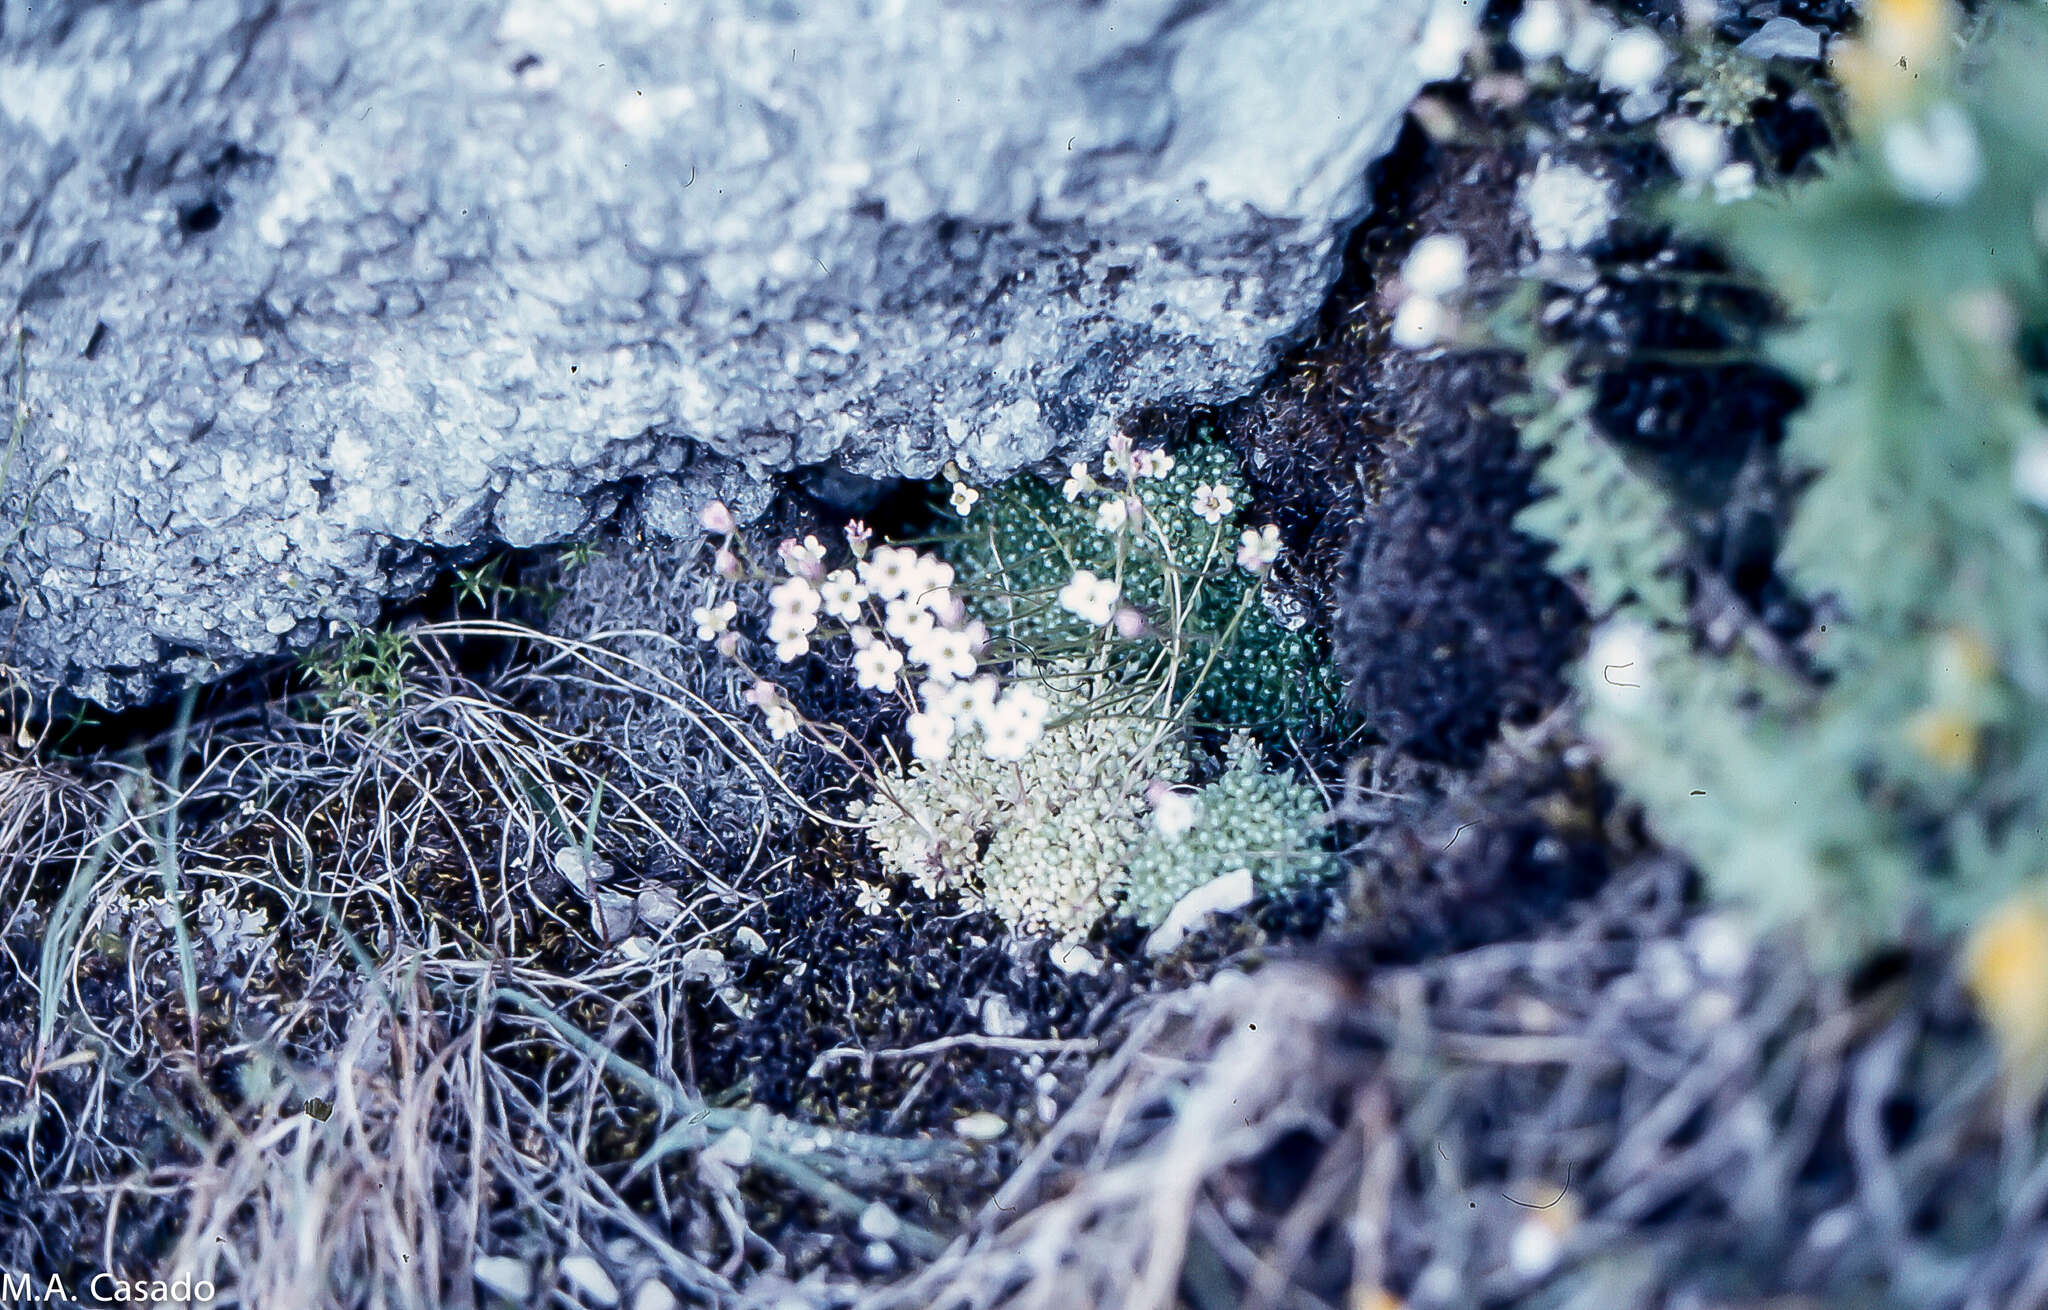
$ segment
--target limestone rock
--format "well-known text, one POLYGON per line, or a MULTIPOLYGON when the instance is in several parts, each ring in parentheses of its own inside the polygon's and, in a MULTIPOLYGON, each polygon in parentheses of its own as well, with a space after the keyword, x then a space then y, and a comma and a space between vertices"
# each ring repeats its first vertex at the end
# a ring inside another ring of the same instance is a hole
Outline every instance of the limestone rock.
POLYGON ((1221 401, 1246 390, 1322 302, 1345 234, 1365 205, 1364 170, 1388 145, 1419 80, 1407 53, 1429 7, 1421 0, 884 0, 829 6, 714 0, 157 0, 120 6, 45 0, 0 22, 0 324, 10 339, 0 383, 14 388, 19 328, 31 419, 4 488, 4 512, 22 531, 5 558, 10 663, 112 705, 310 642, 336 621, 364 621, 453 555, 578 537, 632 496, 655 527, 682 535, 711 495, 758 507, 767 473, 829 462, 861 474, 926 476, 951 456, 982 477, 1096 443, 1132 408, 1163 400, 1221 401))

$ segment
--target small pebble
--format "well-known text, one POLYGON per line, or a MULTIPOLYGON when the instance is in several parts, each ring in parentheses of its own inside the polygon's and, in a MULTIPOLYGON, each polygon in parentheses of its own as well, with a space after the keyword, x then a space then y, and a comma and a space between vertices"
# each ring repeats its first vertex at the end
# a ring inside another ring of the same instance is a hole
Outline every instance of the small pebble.
POLYGON ((651 1280, 640 1285, 634 1296, 631 1310, 679 1310, 680 1302, 674 1293, 662 1282, 651 1280))
POLYGON ((630 897, 599 891, 593 899, 595 925, 607 944, 616 945, 624 941, 631 933, 635 923, 634 902, 630 897))
POLYGON ((675 893, 665 888, 650 888, 640 892, 635 902, 636 911, 641 919, 656 928, 664 928, 674 923, 681 915, 682 907, 675 893))
POLYGON ((901 1222, 894 1212, 883 1202, 873 1202, 864 1209, 858 1219, 858 1227, 862 1236, 874 1241, 891 1241, 898 1235, 901 1229, 901 1222))
POLYGON ((588 1255, 577 1254, 563 1258, 558 1269, 561 1275, 580 1296, 590 1304, 600 1307, 610 1307, 618 1304, 619 1294, 617 1286, 600 1263, 588 1255))
POLYGON ((723 986, 730 973, 724 954, 713 947, 696 947, 686 952, 681 961, 681 977, 685 982, 700 981, 709 982, 715 987, 723 986))
POLYGON ((524 1261, 508 1256, 487 1256, 478 1258, 473 1268, 473 1276, 478 1284, 491 1292, 509 1301, 522 1302, 530 1297, 532 1289, 532 1272, 524 1261))
POLYGON ((580 894, 590 896, 594 885, 609 878, 614 870, 610 862, 594 855, 588 855, 578 846, 564 846, 556 851, 553 858, 556 871, 580 894))

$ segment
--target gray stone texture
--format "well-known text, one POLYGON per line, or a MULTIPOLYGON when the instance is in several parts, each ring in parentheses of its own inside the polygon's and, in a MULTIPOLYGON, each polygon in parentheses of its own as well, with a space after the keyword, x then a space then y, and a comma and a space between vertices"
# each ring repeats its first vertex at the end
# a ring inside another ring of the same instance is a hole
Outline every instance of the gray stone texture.
POLYGON ((368 619, 454 553, 575 538, 632 496, 656 528, 685 534, 703 500, 780 470, 834 460, 857 473, 929 475, 949 456, 982 477, 1100 442, 1122 413, 1156 401, 1220 401, 1245 390, 1319 308, 1365 184, 1419 81, 1406 55, 1428 11, 1423 0, 854 0, 0 0, 0 382, 14 391, 18 328, 31 418, 5 484, 7 664, 106 704, 130 703, 368 619))

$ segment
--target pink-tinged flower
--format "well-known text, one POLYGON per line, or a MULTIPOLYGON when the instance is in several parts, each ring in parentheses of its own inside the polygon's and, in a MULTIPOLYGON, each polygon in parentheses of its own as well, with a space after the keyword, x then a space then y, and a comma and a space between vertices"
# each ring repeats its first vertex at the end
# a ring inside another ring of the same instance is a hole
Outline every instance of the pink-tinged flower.
POLYGON ((778 685, 763 679, 757 679, 754 684, 743 693, 743 699, 758 708, 765 710, 783 702, 784 693, 778 685))
POLYGON ((1132 452, 1130 459, 1133 475, 1138 478, 1161 478, 1170 473, 1175 464, 1173 457, 1158 449, 1137 449, 1132 452))
POLYGON ((870 527, 863 520, 855 519, 849 521, 845 526, 845 535, 850 549, 855 559, 865 559, 873 533, 870 527))
POLYGON ((1147 626, 1144 616, 1139 610, 1129 606, 1118 608, 1113 618, 1117 634, 1125 640, 1133 640, 1143 635, 1147 626))
POLYGON ((719 547, 714 558, 714 570, 719 577, 728 580, 737 580, 742 572, 741 561, 736 553, 729 548, 719 547))
POLYGON ((721 500, 712 500, 702 508, 698 516, 700 524, 706 532, 721 535, 730 535, 736 531, 737 525, 730 508, 721 500))
POLYGON ((740 643, 740 634, 729 629, 719 634, 714 643, 714 647, 721 656, 730 659, 738 658, 740 643))
POLYGON ((1104 475, 1116 479, 1128 479, 1132 473, 1132 460, 1133 442, 1130 436, 1120 433, 1110 437, 1103 461, 1104 475))
POLYGON ((791 575, 815 582, 824 576, 824 548, 815 536, 805 536, 801 544, 792 539, 785 539, 777 549, 786 569, 791 575))

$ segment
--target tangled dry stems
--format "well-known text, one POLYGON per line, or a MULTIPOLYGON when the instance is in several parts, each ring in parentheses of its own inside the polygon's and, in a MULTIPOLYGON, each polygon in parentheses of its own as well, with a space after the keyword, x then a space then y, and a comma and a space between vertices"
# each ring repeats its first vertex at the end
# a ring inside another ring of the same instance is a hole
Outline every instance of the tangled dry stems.
MULTIPOLYGON (((700 850, 654 817, 632 758, 471 685, 436 643, 526 631, 468 623, 426 630, 405 698, 308 719, 194 726, 184 768, 152 771, 135 759, 72 767, 17 753, 0 764, 0 865, 15 903, 6 934, 18 997, 58 978, 49 1024, 7 1030, 25 1076, 5 1075, 13 1220, 65 1225, 111 1266, 143 1215, 175 1219, 179 1236, 164 1265, 232 1284, 245 1303, 406 1309, 473 1302, 472 1263, 483 1251, 522 1258, 545 1284, 564 1255, 598 1254, 627 1287, 653 1277, 708 1304, 894 1307, 1364 1307, 1384 1291, 1415 1307, 1739 1305, 1891 1287, 1895 1304, 1968 1309, 2048 1305, 2048 1161, 2038 1108, 2006 1097, 1952 980, 1931 955, 1860 991, 1817 976, 1782 942, 1712 945, 1676 866, 1651 860, 1622 875, 1560 931, 1358 976, 1337 949, 1145 1000, 1041 1141, 950 1244, 907 1224, 899 1245, 929 1262, 890 1287, 804 1279, 760 1219, 752 1176, 851 1228, 873 1198, 953 1161, 947 1145, 831 1131, 709 1103, 668 1064, 692 979, 680 960, 746 903, 745 877, 693 876, 652 960, 622 960, 547 876, 547 859, 596 815, 607 850, 665 842, 686 866, 700 850), (200 933, 137 935, 113 958, 103 937, 123 904, 166 892, 186 906, 207 889, 268 910, 266 949, 237 956, 200 933), (84 887, 75 932, 46 933, 66 899, 84 887), (168 1152, 133 1132, 139 1114, 170 1129, 168 1152)), ((547 638, 509 680, 580 678, 597 691, 655 698, 740 766, 774 772, 776 757, 711 697, 602 639, 547 638)), ((16 1233, 6 1255, 21 1268, 50 1261, 16 1233)), ((942 1061, 938 1047, 886 1058, 942 1061)))
POLYGON ((1162 998, 948 1255, 912 1280, 862 1301, 862 1306, 1159 1310, 1181 1304, 1286 1307, 1546 1305, 1606 1310, 1687 1305, 1759 1306, 1802 1295, 1911 1307, 2037 1307, 2048 1303, 2048 1157, 2039 1107, 2004 1094, 1992 1050, 1973 1032, 1943 965, 1923 958, 1894 980, 1859 992, 1814 974, 1786 942, 1766 941, 1731 959, 1724 924, 1687 910, 1681 870, 1658 860, 1629 871, 1567 930, 1537 941, 1498 944, 1360 981, 1337 964, 1272 967, 1162 998))
MULTIPOLYGON (((560 1257, 582 1251, 718 1303, 733 1303, 743 1276, 777 1266, 778 1252, 749 1226, 741 1181, 750 1167, 847 1219, 867 1205, 857 1192, 947 1153, 947 1146, 817 1130, 762 1114, 707 1107, 665 1062, 692 977, 679 962, 748 899, 647 807, 663 780, 636 774, 634 757, 594 734, 569 732, 520 706, 537 683, 575 678, 599 690, 659 699, 735 762, 776 777, 773 757, 707 697, 609 646, 618 633, 574 641, 486 621, 414 628, 408 679, 397 698, 345 697, 316 715, 195 724, 169 734, 169 769, 138 756, 61 764, 26 755, 0 763, 0 864, 18 899, 8 934, 16 980, 45 1021, 18 1037, 24 1063, 4 1149, 26 1167, 6 1199, 20 1217, 64 1211, 76 1226, 41 1250, 18 1228, 19 1268, 59 1267, 88 1257, 61 1247, 91 1238, 110 1269, 124 1223, 145 1201, 167 1202, 182 1231, 163 1267, 214 1279, 248 1305, 424 1307, 470 1302, 472 1262, 487 1250, 526 1258, 544 1284, 560 1257), (662 848, 690 876, 649 960, 621 958, 553 873, 553 851, 579 843, 626 854, 662 848), (452 641, 519 639, 539 650, 489 693, 459 671, 452 641), (195 930, 191 909, 202 893, 266 916, 259 942, 221 942, 195 930), (123 1138, 136 1113, 174 1130, 171 1152, 123 1138), (608 1160, 658 1128, 653 1144, 629 1173, 608 1160), (149 933, 137 907, 158 898, 175 932, 149 933), (620 1194, 644 1172, 656 1213, 620 1194)), ((935 1253, 937 1242, 906 1224, 903 1246, 935 1253)))

